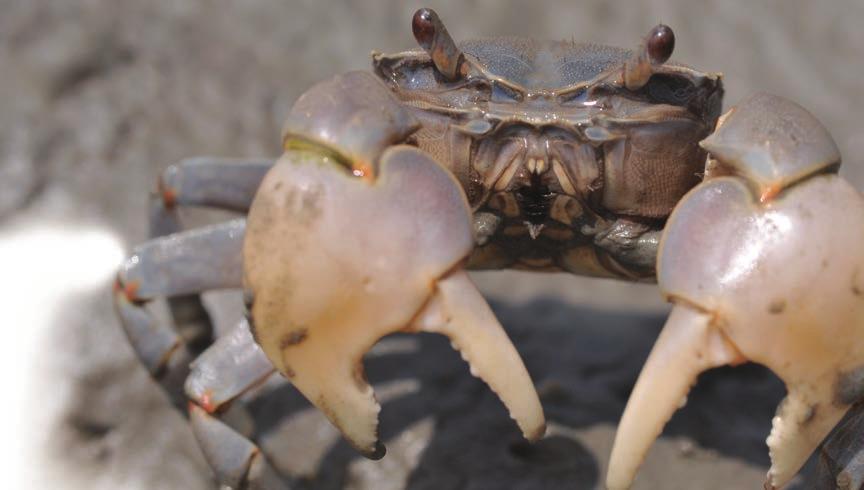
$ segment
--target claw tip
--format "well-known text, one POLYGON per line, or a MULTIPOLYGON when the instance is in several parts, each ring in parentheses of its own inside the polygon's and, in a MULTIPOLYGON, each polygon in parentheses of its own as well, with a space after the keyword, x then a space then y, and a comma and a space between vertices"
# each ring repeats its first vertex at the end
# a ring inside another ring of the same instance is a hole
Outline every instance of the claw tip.
POLYGON ((546 425, 545 421, 539 425, 537 429, 529 433, 525 434, 526 439, 530 441, 530 442, 534 442, 538 441, 544 437, 546 433, 547 429, 547 425, 546 425))
POLYGON ((365 452, 364 456, 371 460, 379 460, 383 458, 386 454, 386 448, 384 444, 379 441, 376 441, 373 450, 370 452, 365 452))

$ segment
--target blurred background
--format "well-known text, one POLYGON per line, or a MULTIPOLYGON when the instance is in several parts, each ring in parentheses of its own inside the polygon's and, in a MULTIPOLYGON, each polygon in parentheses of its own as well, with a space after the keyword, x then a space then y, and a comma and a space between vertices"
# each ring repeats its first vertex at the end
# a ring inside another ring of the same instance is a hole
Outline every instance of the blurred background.
MULTIPOLYGON (((305 88, 336 73, 369 67, 369 52, 413 49, 410 17, 421 4, 435 8, 455 38, 509 35, 572 39, 632 47, 659 21, 676 31, 676 60, 725 75, 726 107, 758 89, 795 99, 821 119, 833 134, 844 156, 843 174, 864 190, 864 98, 860 97, 864 59, 864 3, 859 0, 732 2, 564 0, 526 2, 481 0, 323 2, 263 0, 0 0, 0 314, 6 318, 0 363, 4 392, 0 428, 5 437, 1 465, 10 488, 216 488, 184 420, 136 362, 111 309, 109 292, 112 274, 130 247, 146 238, 147 197, 161 169, 187 156, 277 156, 282 117, 305 88)), ((390 453, 381 463, 362 460, 289 386, 275 386, 269 396, 249 404, 263 446, 298 489, 597 488, 601 486, 615 426, 635 378, 661 326, 666 308, 655 288, 557 275, 508 273, 476 274, 539 386, 552 435, 535 446, 525 444, 497 401, 438 336, 388 339, 369 359, 369 375, 383 401, 382 431, 390 453)), ((757 366, 708 372, 654 447, 639 477, 637 488, 760 488, 768 463, 764 440, 783 387, 775 377, 757 366)), ((236 294, 218 293, 206 297, 217 324, 228 324, 239 314, 236 294)), ((192 214, 192 221, 214 218, 192 214)))

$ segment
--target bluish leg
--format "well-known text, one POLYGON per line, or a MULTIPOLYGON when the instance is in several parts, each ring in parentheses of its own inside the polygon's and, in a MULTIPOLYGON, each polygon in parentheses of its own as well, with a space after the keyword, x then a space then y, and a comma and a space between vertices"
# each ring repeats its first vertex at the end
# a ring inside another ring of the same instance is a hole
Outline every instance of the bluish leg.
MULTIPOLYGON (((240 287, 242 280, 242 244, 245 231, 245 218, 158 238, 137 246, 118 274, 114 295, 116 309, 129 339, 138 357, 148 370, 166 389, 177 405, 185 405, 181 391, 181 384, 188 371, 188 363, 196 353, 189 346, 185 337, 169 323, 161 319, 147 307, 147 303, 162 297, 176 297, 187 298, 207 290, 240 287)), ((174 308, 181 322, 202 322, 201 317, 210 324, 202 307, 189 300, 184 303, 175 303, 174 308)))
POLYGON ((193 362, 191 373, 186 382, 186 393, 190 401, 189 407, 192 429, 207 460, 213 469, 220 483, 236 489, 278 489, 287 488, 256 444, 220 419, 220 414, 224 413, 228 406, 245 392, 266 380, 275 370, 251 335, 248 323, 244 319, 229 333, 218 340, 193 362))
MULTIPOLYGON (((205 157, 196 157, 184 160, 164 170, 158 180, 158 192, 151 194, 150 214, 149 218, 151 239, 182 231, 182 224, 178 213, 180 207, 208 207, 246 213, 264 176, 274 163, 274 159, 236 159, 205 157)), ((198 294, 168 297, 168 305, 176 329, 186 341, 193 353, 199 353, 212 342, 213 329, 210 319, 198 294)))

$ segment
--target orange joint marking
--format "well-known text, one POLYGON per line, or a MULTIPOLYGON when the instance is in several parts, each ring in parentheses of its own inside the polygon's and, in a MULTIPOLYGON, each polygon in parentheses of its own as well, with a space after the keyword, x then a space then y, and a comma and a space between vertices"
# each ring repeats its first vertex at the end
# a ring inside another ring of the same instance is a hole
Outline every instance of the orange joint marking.
POLYGON ((212 391, 208 389, 201 395, 200 400, 200 406, 207 412, 212 414, 217 410, 218 406, 214 404, 212 397, 212 391))
POLYGON ((164 205, 166 209, 171 209, 175 208, 177 196, 176 189, 167 186, 161 176, 158 179, 157 185, 158 191, 161 196, 164 205))
POLYGON ((370 182, 373 180, 374 176, 373 170, 371 165, 365 162, 356 162, 352 167, 352 173, 354 176, 367 181, 370 182))
POLYGON ((124 285, 123 286, 123 290, 126 297, 130 302, 134 302, 138 301, 138 297, 137 292, 139 288, 139 285, 137 281, 133 281, 124 285))
POLYGON ((124 284, 122 280, 118 276, 113 285, 113 289, 114 293, 122 293, 125 297, 127 301, 132 302, 138 302, 139 300, 137 293, 139 286, 138 282, 134 281, 124 284))
POLYGON ((162 198, 165 208, 169 209, 173 209, 176 205, 176 191, 171 188, 164 188, 161 194, 162 198))
POLYGON ((769 186, 762 189, 762 193, 759 199, 760 203, 764 204, 774 199, 779 193, 783 187, 777 184, 773 184, 769 186))

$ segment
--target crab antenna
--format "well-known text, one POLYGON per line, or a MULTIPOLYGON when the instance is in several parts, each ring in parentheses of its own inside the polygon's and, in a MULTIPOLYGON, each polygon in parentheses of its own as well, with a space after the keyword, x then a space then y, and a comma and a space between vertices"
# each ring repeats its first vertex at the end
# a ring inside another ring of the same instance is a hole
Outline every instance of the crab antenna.
POLYGON ((652 29, 643 43, 632 57, 624 63, 623 74, 623 83, 628 90, 637 90, 647 83, 654 71, 655 67, 663 64, 670 58, 675 46, 675 37, 671 28, 660 23, 652 29))
POLYGON ((435 11, 428 8, 421 8, 414 15, 412 21, 412 28, 415 38, 419 44, 430 56, 438 71, 447 79, 452 81, 459 77, 459 72, 464 56, 451 37, 435 11))

